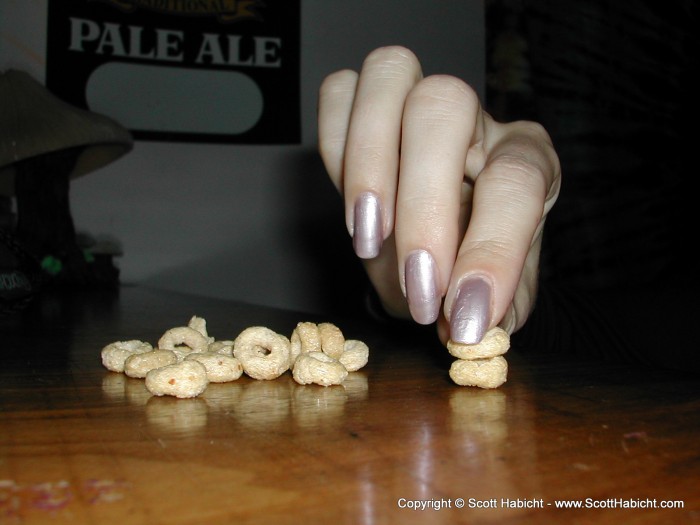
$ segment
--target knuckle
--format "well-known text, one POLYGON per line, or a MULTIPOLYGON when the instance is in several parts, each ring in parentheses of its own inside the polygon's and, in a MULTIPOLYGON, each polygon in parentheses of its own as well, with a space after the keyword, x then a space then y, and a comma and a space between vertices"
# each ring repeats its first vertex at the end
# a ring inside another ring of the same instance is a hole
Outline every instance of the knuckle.
POLYGON ((458 107, 471 110, 480 106, 479 98, 475 90, 465 82, 458 78, 448 75, 432 75, 421 80, 412 91, 411 97, 416 100, 423 100, 430 103, 437 104, 446 104, 452 107, 458 107))
POLYGON ((498 185, 512 193, 526 195, 537 195, 546 193, 551 183, 550 179, 553 171, 549 164, 543 161, 539 153, 533 150, 527 142, 519 141, 510 142, 508 150, 499 153, 492 158, 480 176, 484 175, 494 184, 498 185))
POLYGON ((496 226, 491 232, 490 239, 475 241, 466 247, 466 251, 460 257, 468 257, 470 261, 488 261, 490 265, 496 262, 507 266, 518 263, 518 255, 514 251, 511 236, 511 231, 500 230, 496 226))
POLYGON ((332 73, 325 77, 322 82, 319 89, 321 97, 332 96, 338 94, 346 93, 350 90, 354 91, 357 75, 355 71, 348 69, 343 69, 332 73))
POLYGON ((405 113, 409 119, 422 122, 427 125, 433 125, 441 127, 448 123, 452 125, 459 123, 460 128, 468 123, 473 122, 480 108, 478 96, 474 90, 469 85, 457 78, 445 75, 437 75, 422 79, 410 92, 407 98, 406 109, 405 113))
POLYGON ((549 136, 546 130, 543 125, 538 122, 534 121, 528 121, 522 120, 514 123, 522 129, 524 133, 532 136, 539 141, 550 141, 549 136))
POLYGON ((402 46, 384 46, 374 50, 367 55, 363 64, 363 70, 368 71, 373 71, 377 76, 384 77, 391 77, 408 75, 414 77, 420 74, 420 64, 415 54, 408 49, 402 46))
POLYGON ((503 155, 503 161, 506 165, 509 157, 514 161, 514 168, 522 168, 526 164, 530 164, 529 172, 535 172, 542 177, 556 179, 560 177, 560 163, 550 136, 542 124, 534 121, 516 121, 504 125, 509 131, 505 135, 509 140, 511 150, 509 155, 503 155))
POLYGON ((509 152, 509 153, 500 155, 493 160, 490 166, 490 170, 494 179, 501 178, 507 179, 509 183, 519 182, 527 186, 538 185, 542 184, 544 177, 543 169, 538 165, 531 162, 526 153, 509 152))

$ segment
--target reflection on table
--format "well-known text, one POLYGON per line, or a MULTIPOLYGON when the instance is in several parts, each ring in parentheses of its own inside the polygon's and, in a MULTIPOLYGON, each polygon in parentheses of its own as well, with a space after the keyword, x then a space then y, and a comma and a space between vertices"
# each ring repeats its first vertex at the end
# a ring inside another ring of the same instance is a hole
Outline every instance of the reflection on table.
POLYGON ((457 387, 446 376, 451 359, 432 333, 420 331, 397 335, 388 327, 361 319, 328 319, 244 304, 128 287, 113 295, 77 294, 70 297, 45 297, 19 316, 1 319, 4 364, 0 371, 0 524, 67 523, 133 524, 332 523, 690 523, 699 521, 700 441, 700 381, 697 377, 552 358, 524 358, 514 349, 507 355, 511 368, 508 382, 496 391, 457 387), (202 395, 191 400, 151 396, 142 381, 103 369, 98 352, 109 342, 136 338, 154 343, 166 329, 185 323, 194 314, 205 318, 211 335, 228 340, 250 325, 264 325, 287 335, 302 320, 335 322, 349 336, 369 343, 370 363, 340 386, 298 385, 288 373, 271 382, 244 377, 232 383, 210 384, 202 395), (577 501, 600 508, 559 509, 558 501, 577 501), (659 508, 667 500, 683 506, 680 510, 659 508))

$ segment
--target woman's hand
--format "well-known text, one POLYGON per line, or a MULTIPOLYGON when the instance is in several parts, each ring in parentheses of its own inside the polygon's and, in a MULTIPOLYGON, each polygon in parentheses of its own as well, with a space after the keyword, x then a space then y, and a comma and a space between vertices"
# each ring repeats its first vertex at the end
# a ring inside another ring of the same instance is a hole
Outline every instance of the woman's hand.
POLYGON ((488 329, 498 324, 511 333, 523 325, 535 302, 542 231, 546 216, 558 196, 561 167, 548 135, 540 125, 530 122, 497 123, 484 111, 473 88, 457 78, 437 75, 423 78, 419 61, 410 50, 400 47, 384 47, 371 52, 359 73, 345 69, 327 76, 319 91, 319 149, 328 173, 345 200, 346 221, 357 255, 364 260, 366 271, 389 315, 412 318, 423 325, 438 321, 438 332, 444 344, 448 338, 465 343, 479 342, 488 329))

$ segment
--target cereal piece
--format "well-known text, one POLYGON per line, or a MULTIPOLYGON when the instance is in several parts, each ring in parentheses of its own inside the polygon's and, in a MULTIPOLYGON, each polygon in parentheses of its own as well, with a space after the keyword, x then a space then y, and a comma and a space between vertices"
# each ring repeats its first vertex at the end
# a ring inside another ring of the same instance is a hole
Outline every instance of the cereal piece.
POLYGON ((208 334, 206 326, 206 319, 202 318, 195 315, 191 317, 188 323, 187 327, 194 329, 203 335, 203 336, 208 337, 208 334))
POLYGON ((157 396, 169 395, 181 398, 190 398, 195 397, 204 392, 209 382, 207 378, 207 372, 205 366, 193 359, 189 359, 179 363, 173 364, 152 370, 146 375, 145 381, 145 385, 149 392, 157 396))
POLYGON ((101 354, 102 363, 108 370, 116 372, 124 372, 124 364, 127 358, 133 355, 148 352, 153 349, 151 344, 137 340, 129 340, 127 341, 120 341, 111 343, 107 345, 102 349, 101 354))
POLYGON ((323 352, 334 359, 339 359, 343 352, 345 339, 340 329, 335 325, 331 323, 321 323, 317 325, 321 339, 321 346, 323 352))
POLYGON ((255 379, 266 380, 275 379, 289 369, 290 361, 290 340, 283 335, 279 334, 268 328, 260 326, 253 326, 242 331, 234 341, 233 356, 240 360, 246 374, 255 379))
POLYGON ((203 352, 192 352, 190 348, 185 346, 178 346, 171 350, 168 350, 175 354, 178 363, 183 361, 188 355, 195 354, 200 354, 203 352))
POLYGON ((323 352, 310 352, 301 354, 296 361, 293 370, 293 377, 296 382, 300 384, 309 384, 313 383, 324 386, 337 385, 341 384, 347 376, 348 372, 340 362, 323 352))
POLYGON ((158 342, 158 348, 168 350, 173 350, 178 349, 187 352, 205 352, 208 350, 209 342, 208 338, 193 328, 184 326, 170 329, 164 333, 158 342))
POLYGON ((499 327, 495 327, 486 333, 481 342, 474 344, 463 344, 452 341, 448 341, 447 346, 449 353, 455 357, 468 360, 495 357, 506 353, 510 346, 510 338, 507 332, 499 327))
POLYGON ((340 363, 345 367, 348 372, 353 372, 359 370, 367 364, 369 355, 369 349, 366 343, 359 340, 345 340, 343 352, 339 359, 340 363))
POLYGON ((293 331, 290 338, 290 367, 293 365, 297 357, 302 353, 314 351, 321 351, 321 338, 317 324, 312 322, 299 322, 293 331))
POLYGON ((213 343, 215 340, 215 338, 209 336, 207 329, 206 320, 202 318, 195 315, 189 321, 187 326, 194 329, 203 335, 207 340, 209 344, 213 343))
POLYGON ((221 340, 219 341, 215 341, 210 343, 208 347, 208 352, 222 355, 233 356, 233 348, 234 342, 229 340, 221 340))
POLYGON ((503 384, 507 379, 508 366, 506 360, 501 356, 496 356, 491 358, 467 360, 459 359, 453 362, 450 368, 449 375, 456 384, 464 386, 474 386, 482 388, 496 388, 503 384))
POLYGON ((239 360, 235 357, 209 352, 205 353, 192 353, 187 356, 185 360, 194 360, 204 365, 209 382, 218 383, 233 381, 241 377, 243 372, 243 368, 239 360))
POLYGON ((177 362, 177 356, 171 350, 155 349, 148 352, 133 355, 126 359, 124 366, 124 372, 127 376, 135 378, 142 378, 146 376, 148 372, 154 369, 169 365, 177 362))

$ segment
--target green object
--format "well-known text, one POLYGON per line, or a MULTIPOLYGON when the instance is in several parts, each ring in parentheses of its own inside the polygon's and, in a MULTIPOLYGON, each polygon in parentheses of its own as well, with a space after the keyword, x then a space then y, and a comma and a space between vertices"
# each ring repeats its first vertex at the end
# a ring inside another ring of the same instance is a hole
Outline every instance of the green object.
POLYGON ((52 275, 56 275, 61 272, 63 265, 60 259, 50 255, 47 255, 42 259, 41 264, 42 269, 48 273, 52 275))

